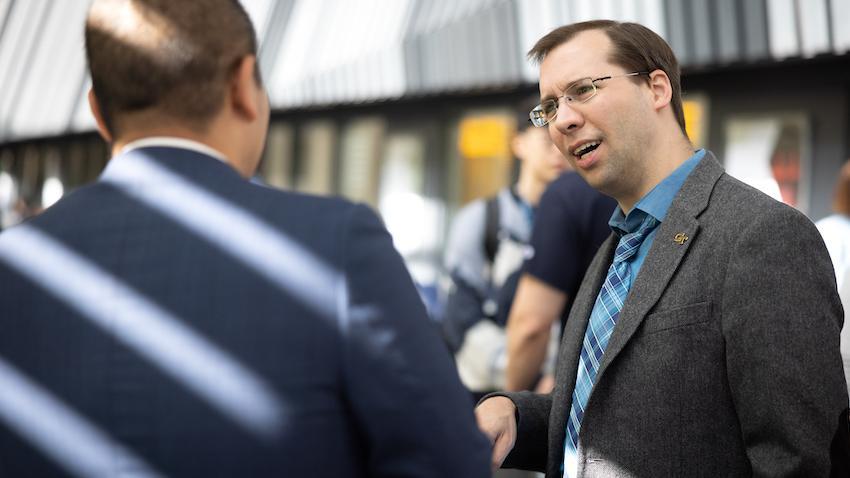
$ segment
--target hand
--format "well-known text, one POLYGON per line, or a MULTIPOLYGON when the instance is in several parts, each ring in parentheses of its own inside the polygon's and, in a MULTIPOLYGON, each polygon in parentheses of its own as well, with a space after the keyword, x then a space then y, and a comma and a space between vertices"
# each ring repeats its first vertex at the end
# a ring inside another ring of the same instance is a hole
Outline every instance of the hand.
POLYGON ((475 413, 479 429, 489 438, 492 448, 491 464, 493 471, 500 468, 507 455, 514 448, 517 432, 517 425, 515 416, 516 406, 509 398, 498 396, 486 400, 476 407, 475 413))

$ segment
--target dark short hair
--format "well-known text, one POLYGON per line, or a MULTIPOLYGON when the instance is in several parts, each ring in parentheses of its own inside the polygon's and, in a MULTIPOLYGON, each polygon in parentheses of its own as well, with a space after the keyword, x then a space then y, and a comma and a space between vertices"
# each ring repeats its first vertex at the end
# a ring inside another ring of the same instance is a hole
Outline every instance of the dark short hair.
POLYGON ((850 216, 850 160, 848 160, 840 170, 838 179, 836 183, 835 191, 833 201, 833 210, 838 213, 842 214, 846 216, 850 216))
MULTIPOLYGON (((237 0, 94 0, 87 16, 85 31, 85 45, 94 91, 107 127, 113 135, 120 134, 122 114, 151 110, 168 118, 178 120, 195 130, 204 130, 213 116, 221 110, 228 82, 242 58, 256 54, 257 44, 253 27, 247 13, 237 0)), ((254 71, 259 83, 259 70, 254 71)))
MULTIPOLYGON (((681 95, 680 68, 675 55, 665 40, 651 30, 637 23, 623 22, 608 20, 593 20, 559 27, 541 38, 528 52, 528 58, 539 63, 555 48, 569 41, 577 34, 585 31, 596 30, 604 32, 614 45, 608 61, 624 68, 627 72, 663 70, 670 79, 672 90, 671 103, 674 115, 683 133, 687 136, 681 95)), ((635 81, 641 81, 639 76, 635 81)))
POLYGON ((524 131, 528 128, 533 126, 530 120, 530 113, 540 102, 539 97, 535 95, 524 98, 515 104, 515 110, 516 129, 518 133, 524 131))

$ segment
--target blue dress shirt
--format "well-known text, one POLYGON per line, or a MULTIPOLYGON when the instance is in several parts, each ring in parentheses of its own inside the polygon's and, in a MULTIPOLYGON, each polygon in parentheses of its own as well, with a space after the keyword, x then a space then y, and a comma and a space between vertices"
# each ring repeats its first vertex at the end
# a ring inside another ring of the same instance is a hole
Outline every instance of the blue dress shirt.
MULTIPOLYGON (((700 149, 643 197, 639 200, 629 214, 624 216, 622 208, 616 207, 608 225, 620 234, 637 230, 647 214, 653 216, 658 222, 662 223, 673 200, 691 172, 705 155, 705 149, 700 149)), ((659 227, 656 227, 644 240, 635 257, 629 264, 629 284, 633 283, 649 251, 659 227)))

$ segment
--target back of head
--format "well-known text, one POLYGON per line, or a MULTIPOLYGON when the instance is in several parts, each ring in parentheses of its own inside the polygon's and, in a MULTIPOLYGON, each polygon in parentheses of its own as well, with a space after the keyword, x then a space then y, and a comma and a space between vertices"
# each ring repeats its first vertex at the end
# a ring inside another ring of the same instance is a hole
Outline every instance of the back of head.
POLYGON ((528 52, 528 57, 539 63, 553 50, 582 32, 592 30, 598 30, 604 32, 612 42, 613 48, 609 61, 614 64, 621 66, 627 71, 648 71, 661 70, 666 73, 670 81, 672 89, 671 105, 674 116, 683 134, 687 137, 682 103, 680 79, 680 68, 674 53, 665 40, 651 30, 637 23, 621 22, 609 20, 593 20, 559 27, 541 38, 528 52))
POLYGON ((569 167, 568 162, 551 140, 547 129, 534 127, 530 120, 530 112, 539 102, 539 97, 535 95, 523 99, 515 104, 516 133, 511 142, 511 149, 518 162, 518 187, 520 194, 526 201, 536 205, 542 190, 553 180, 569 167))
POLYGON ((833 202, 833 210, 837 213, 842 214, 846 216, 850 216, 850 161, 846 161, 840 171, 836 186, 833 202))
POLYGON ((121 136, 128 120, 135 115, 153 114, 158 119, 177 122, 198 132, 203 132, 211 119, 222 107, 228 79, 241 59, 248 55, 255 55, 257 47, 253 27, 247 14, 237 0, 94 0, 87 17, 85 32, 86 51, 95 95, 105 124, 113 136, 121 136))
POLYGON ((514 110, 516 123, 516 130, 518 134, 533 126, 530 120, 530 113, 540 102, 538 95, 534 95, 523 99, 515 104, 514 110))

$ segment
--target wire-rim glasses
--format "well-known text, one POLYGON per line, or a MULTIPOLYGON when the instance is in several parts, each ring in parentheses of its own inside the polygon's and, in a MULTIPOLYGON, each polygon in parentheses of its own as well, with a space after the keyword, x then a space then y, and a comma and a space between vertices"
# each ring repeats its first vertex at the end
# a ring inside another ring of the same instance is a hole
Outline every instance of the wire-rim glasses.
POLYGON ((568 103, 585 103, 597 94, 598 90, 596 83, 602 81, 617 78, 621 78, 648 74, 648 71, 637 71, 621 75, 610 75, 594 79, 590 77, 582 78, 571 83, 565 90, 563 95, 545 101, 533 108, 529 114, 530 121, 536 127, 543 127, 556 118, 561 97, 568 103))

